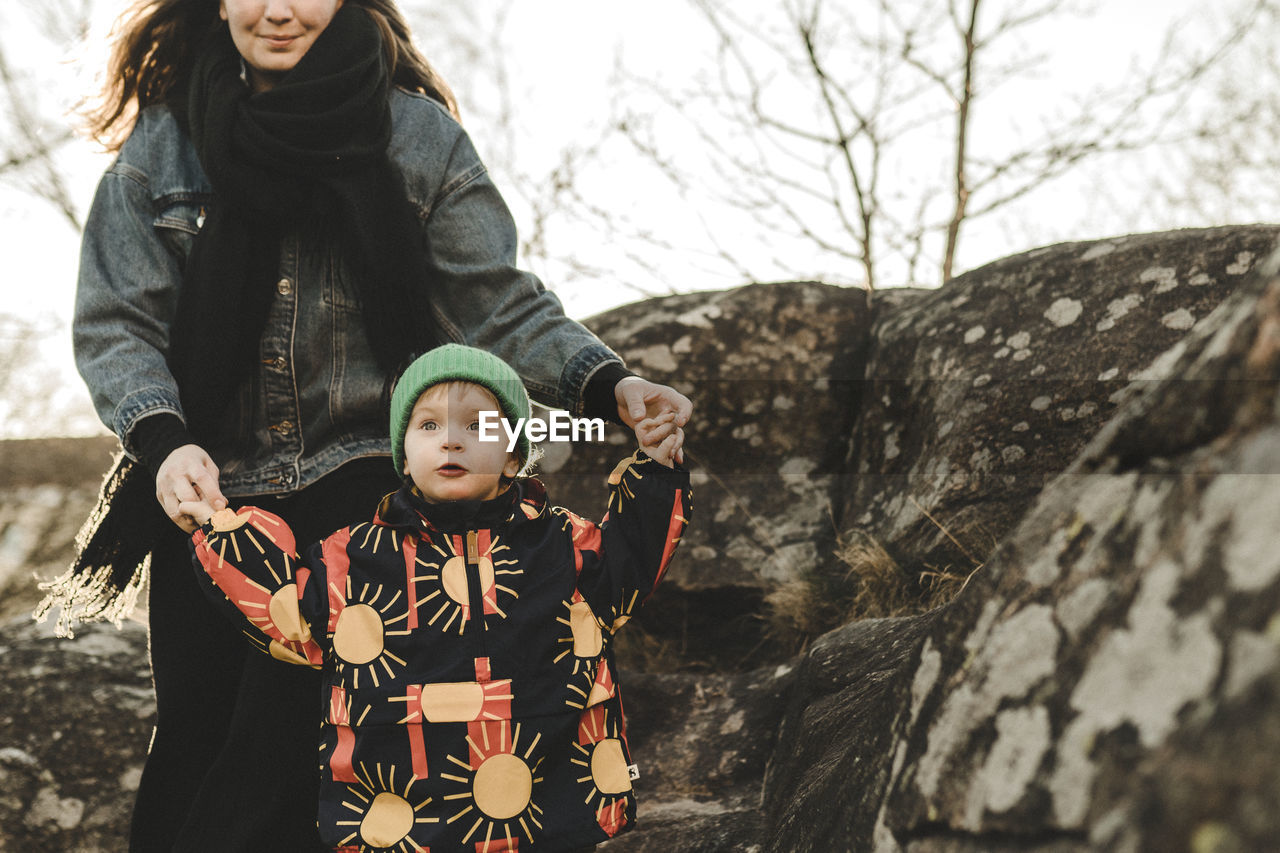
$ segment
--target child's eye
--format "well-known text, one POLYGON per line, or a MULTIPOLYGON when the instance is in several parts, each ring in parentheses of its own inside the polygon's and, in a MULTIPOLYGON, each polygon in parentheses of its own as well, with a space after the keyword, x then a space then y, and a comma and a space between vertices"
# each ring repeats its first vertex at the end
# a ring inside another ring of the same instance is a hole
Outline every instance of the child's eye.
POLYGON ((466 427, 470 430, 479 430, 480 427, 478 419, 477 421, 473 421, 466 427))
POLYGON ((437 425, 435 421, 428 420, 423 422, 420 426, 421 429, 426 430, 433 430, 437 428, 437 425))

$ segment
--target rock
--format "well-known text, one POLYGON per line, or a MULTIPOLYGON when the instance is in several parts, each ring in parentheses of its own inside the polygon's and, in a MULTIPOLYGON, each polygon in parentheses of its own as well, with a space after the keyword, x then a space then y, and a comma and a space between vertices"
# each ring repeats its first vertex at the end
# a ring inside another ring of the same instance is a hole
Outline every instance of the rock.
POLYGON ((849 476, 836 507, 841 531, 868 531, 911 575, 930 570, 968 575, 1013 527, 1048 480, 1062 471, 1116 410, 1121 390, 1162 370, 1152 363, 1233 292, 1254 263, 1268 253, 1280 230, 1268 225, 1160 233, 1052 246, 993 262, 932 291, 887 291, 878 295, 863 393, 854 400, 856 420, 848 448, 849 476))
MULTIPOLYGON (((664 297, 618 308, 589 320, 587 324, 643 377, 675 386, 697 402, 696 420, 687 443, 697 502, 698 524, 687 533, 680 559, 663 583, 686 590, 738 587, 766 590, 797 575, 801 569, 826 558, 834 540, 827 504, 845 445, 841 438, 852 422, 851 405, 870 322, 863 291, 812 283, 793 283, 664 297)), ((556 500, 568 506, 598 506, 603 479, 618 458, 634 449, 634 436, 618 427, 610 434, 619 444, 574 446, 571 456, 545 478, 556 500)))
MULTIPOLYGON (((864 291, 812 283, 787 283, 665 297, 618 308, 589 320, 588 325, 644 377, 673 385, 696 401, 695 423, 687 442, 696 517, 662 586, 622 640, 623 659, 650 668, 684 657, 723 668, 741 669, 779 662, 791 653, 766 635, 765 596, 770 590, 819 566, 834 572, 836 537, 831 510, 841 472, 870 320, 864 291), (645 631, 648 646, 636 648, 645 631)), ((605 474, 635 446, 631 431, 612 426, 607 444, 575 444, 556 469, 542 475, 555 502, 599 515, 605 474)))
POLYGON ((1280 561, 1274 544, 1280 509, 1280 255, 1178 344, 1159 376, 1132 386, 1107 424, 1051 483, 953 605, 922 617, 848 626, 824 638, 803 664, 792 709, 765 785, 765 825, 774 829, 767 850, 861 849, 880 851, 1269 849, 1280 832, 1274 792, 1280 789, 1280 703, 1280 561), (836 643, 849 661, 901 649, 862 687, 846 677, 853 695, 839 707, 854 742, 819 764, 810 755, 830 742, 832 727, 819 724, 832 681, 821 651, 836 643), (872 724, 853 711, 867 694, 886 694, 872 724), (832 809, 833 788, 816 780, 858 779, 832 809))
POLYGON ((51 786, 40 789, 30 807, 24 816, 23 821, 26 826, 36 831, 55 832, 59 830, 74 830, 80 823, 85 811, 85 802, 74 797, 60 798, 56 787, 51 786))
POLYGON ((760 781, 775 750, 774 739, 795 674, 789 666, 779 666, 742 674, 632 674, 626 681, 625 701, 631 723, 629 742, 642 774, 635 784, 640 803, 638 818, 645 831, 624 835, 606 845, 609 851, 685 850, 693 837, 707 849, 728 850, 760 849, 763 826, 759 809, 760 781))
POLYGON ((74 640, 53 638, 50 627, 25 620, 7 622, 0 631, 0 745, 0 834, 0 850, 74 850, 83 853, 118 853, 123 850, 139 772, 149 743, 155 708, 148 663, 145 627, 135 622, 125 622, 122 629, 100 623, 81 626, 74 640))

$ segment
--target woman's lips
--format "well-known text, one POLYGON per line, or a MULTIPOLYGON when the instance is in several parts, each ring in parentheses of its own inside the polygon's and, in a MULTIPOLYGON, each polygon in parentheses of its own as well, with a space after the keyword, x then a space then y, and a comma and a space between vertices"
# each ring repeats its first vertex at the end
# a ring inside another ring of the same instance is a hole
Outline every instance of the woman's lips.
POLYGON ((292 44, 299 36, 262 36, 270 47, 281 49, 286 48, 292 44))

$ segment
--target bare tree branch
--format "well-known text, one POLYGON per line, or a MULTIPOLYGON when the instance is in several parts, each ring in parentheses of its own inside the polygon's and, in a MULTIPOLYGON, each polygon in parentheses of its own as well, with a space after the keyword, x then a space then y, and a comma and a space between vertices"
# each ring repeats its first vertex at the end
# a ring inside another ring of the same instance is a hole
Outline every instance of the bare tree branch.
MULTIPOLYGON (((75 136, 68 120, 51 121, 41 115, 40 106, 52 100, 47 88, 31 74, 18 74, 11 62, 4 44, 0 41, 0 90, 3 94, 7 125, 3 147, 0 151, 0 176, 16 183, 27 191, 52 204, 75 231, 81 228, 79 214, 67 186, 58 154, 75 136)), ((82 43, 88 31, 94 0, 22 0, 19 6, 31 21, 37 33, 56 49, 63 50, 82 43)))
POLYGON ((714 40, 715 74, 677 95, 655 83, 647 88, 663 114, 683 116, 702 145, 703 163, 652 140, 635 147, 657 171, 688 193, 693 186, 706 198, 728 204, 759 222, 763 234, 799 239, 833 262, 857 257, 865 284, 879 287, 884 263, 903 268, 912 279, 926 263, 948 278, 955 273, 968 222, 1000 213, 1093 161, 1194 142, 1179 109, 1249 34, 1259 13, 1275 0, 1244 0, 1233 7, 1230 28, 1198 51, 1189 51, 1174 28, 1156 56, 1109 86, 1078 92, 1078 105, 1062 97, 1013 121, 997 93, 1039 71, 1049 54, 1028 50, 1029 36, 1074 13, 1065 0, 1023 3, 988 0, 878 0, 853 6, 813 0, 786 0, 755 17, 752 6, 712 0, 691 0, 714 40), (1002 122, 1010 122, 1011 132, 992 132, 1002 122))
POLYGON ((970 110, 974 97, 974 71, 976 48, 977 17, 980 0, 970 0, 967 26, 962 35, 964 45, 963 82, 957 107, 955 138, 954 197, 954 211, 948 226, 942 265, 942 281, 950 280, 961 225, 966 218, 970 192, 967 176, 969 161, 967 149, 970 129, 970 110))
POLYGON ((54 205, 77 232, 81 227, 79 216, 54 156, 58 148, 74 137, 69 127, 52 128, 39 120, 28 105, 31 93, 13 73, 4 47, 0 44, 0 85, 5 95, 14 141, 8 145, 0 165, 0 175, 7 175, 36 173, 34 179, 26 183, 30 191, 54 205))

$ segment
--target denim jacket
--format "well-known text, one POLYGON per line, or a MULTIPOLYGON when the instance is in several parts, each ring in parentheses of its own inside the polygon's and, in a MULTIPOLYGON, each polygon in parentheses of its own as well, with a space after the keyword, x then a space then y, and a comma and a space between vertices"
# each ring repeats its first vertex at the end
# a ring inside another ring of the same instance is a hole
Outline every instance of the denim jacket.
MULTIPOLYGON (((134 456, 131 433, 141 418, 166 411, 181 416, 178 387, 166 364, 170 327, 186 257, 213 195, 194 148, 165 107, 146 108, 97 189, 83 237, 73 333, 76 360, 99 415, 134 456)), ((517 238, 512 217, 465 132, 443 108, 426 96, 395 90, 392 96, 393 133, 388 153, 400 170, 425 234, 434 298, 433 313, 441 338, 489 350, 515 366, 535 400, 580 414, 586 381, 605 364, 621 361, 588 330, 565 316, 560 302, 535 276, 516 267, 517 238)), ((205 448, 220 468, 220 487, 229 496, 282 493, 300 489, 353 458, 390 453, 383 396, 386 379, 369 348, 356 291, 339 257, 293 235, 282 242, 275 296, 260 343, 260 366, 242 388, 216 432, 221 437, 205 448)))

